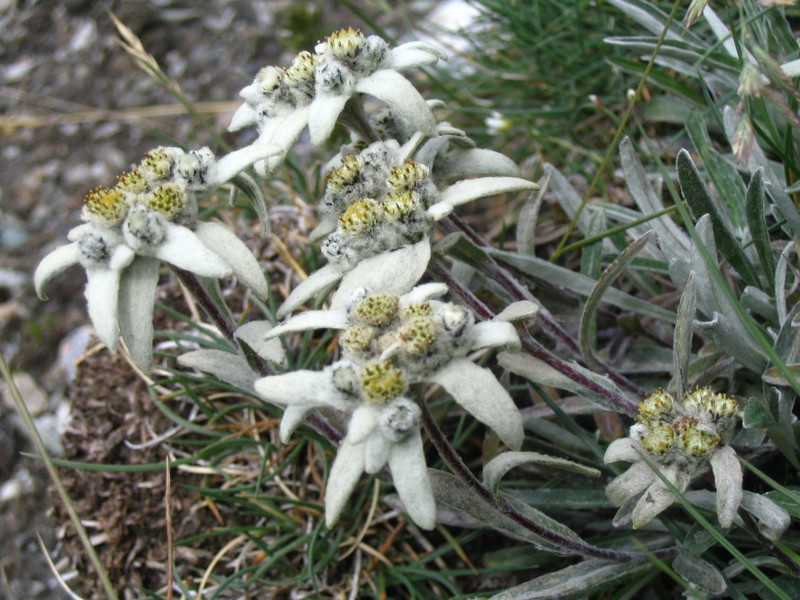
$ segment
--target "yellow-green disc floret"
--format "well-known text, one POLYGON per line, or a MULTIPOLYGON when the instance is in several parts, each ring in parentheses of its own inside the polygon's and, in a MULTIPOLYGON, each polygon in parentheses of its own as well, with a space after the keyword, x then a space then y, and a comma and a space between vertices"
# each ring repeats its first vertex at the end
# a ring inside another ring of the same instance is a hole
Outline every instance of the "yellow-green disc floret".
POLYGON ((663 456, 672 448, 675 442, 676 433, 672 426, 664 422, 656 421, 657 422, 647 423, 647 431, 641 435, 640 440, 641 444, 649 454, 657 456, 663 456))
POLYGON ((129 172, 124 172, 116 177, 117 180, 116 189, 123 192, 129 192, 137 194, 142 193, 147 190, 148 184, 147 179, 136 169, 129 172))
POLYGON ((702 426, 689 426, 684 429, 680 435, 678 442, 681 449, 688 455, 700 457, 708 455, 720 442, 720 437, 717 432, 710 428, 702 426))
POLYGON ((393 366, 391 360, 370 363, 361 371, 360 384, 362 392, 369 402, 383 404, 394 398, 403 394, 407 391, 408 387, 404 373, 399 369, 393 366))
POLYGON ((334 56, 344 62, 350 61, 356 57, 364 46, 365 38, 361 32, 350 27, 347 30, 343 29, 337 32, 332 33, 326 40, 329 49, 334 56))
POLYGON ((437 328, 436 321, 431 317, 422 316, 413 318, 404 324, 397 332, 399 342, 402 350, 409 354, 415 355, 425 353, 431 346, 436 338, 437 328))
POLYGON ((174 163, 174 157, 166 148, 160 147, 147 153, 137 170, 148 180, 155 180, 170 177, 174 163))
POLYGON ((344 236, 358 236, 366 233, 376 224, 381 212, 381 205, 375 200, 366 198, 353 202, 339 217, 339 229, 344 236))
POLYGON ((410 191, 418 184, 427 177, 429 172, 428 168, 407 158, 401 166, 393 167, 387 180, 387 184, 390 189, 399 192, 410 191))
POLYGON ((662 389, 660 389, 655 392, 647 396, 643 402, 639 404, 639 419, 643 421, 648 421, 657 420, 666 416, 672 411, 674 405, 674 401, 673 397, 662 389))
POLYGON ((173 183, 167 183, 162 185, 158 186, 144 197, 144 202, 146 206, 164 215, 169 220, 173 220, 184 208, 186 204, 186 193, 181 187, 173 183))
POLYGON ((732 398, 724 394, 716 393, 706 399, 705 408, 714 420, 721 419, 727 419, 731 418, 737 414, 738 408, 737 402, 732 398))
POLYGON ((315 57, 310 52, 302 51, 294 59, 290 67, 285 70, 286 81, 291 85, 313 83, 316 64, 315 57))
POLYGON ((360 354, 368 350, 376 334, 375 329, 369 326, 356 325, 348 329, 341 334, 339 338, 339 343, 342 349, 353 354, 360 354))
POLYGON ((333 169, 327 174, 328 186, 332 191, 338 191, 354 183, 361 174, 363 166, 363 161, 360 157, 353 155, 347 155, 344 158, 340 167, 333 169))
POLYGON ((425 302, 423 303, 411 304, 404 307, 401 311, 401 319, 411 319, 417 317, 426 317, 431 316, 435 313, 430 303, 425 302))
POLYGON ((395 221, 411 214, 420 207, 420 198, 418 193, 409 191, 397 191, 389 193, 383 201, 383 211, 385 216, 395 221))
POLYGON ((108 226, 113 226, 119 224, 127 214, 129 206, 128 202, 124 194, 116 188, 109 189, 99 185, 98 187, 88 192, 84 198, 82 215, 85 220, 94 222, 108 226))
POLYGON ((356 307, 353 313, 352 318, 357 321, 373 326, 381 326, 387 324, 397 315, 399 302, 399 297, 392 294, 373 294, 360 302, 356 307))

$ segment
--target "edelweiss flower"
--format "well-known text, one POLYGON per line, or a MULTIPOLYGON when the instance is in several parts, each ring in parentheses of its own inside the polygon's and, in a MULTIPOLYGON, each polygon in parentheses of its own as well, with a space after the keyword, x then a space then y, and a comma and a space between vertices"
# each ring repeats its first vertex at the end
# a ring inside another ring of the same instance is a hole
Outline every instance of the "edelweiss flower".
MULTIPOLYGON (((365 289, 355 290, 346 307, 331 310, 307 311, 270 330, 268 338, 292 332, 323 328, 343 330, 339 340, 343 358, 357 369, 374 360, 389 361, 403 371, 407 384, 438 383, 453 396, 454 400, 479 420, 496 432, 505 443, 514 448, 520 447, 523 439, 522 421, 518 410, 510 397, 491 372, 476 365, 466 358, 467 354, 479 348, 507 346, 517 348, 520 342, 512 324, 499 320, 475 323, 471 311, 461 306, 436 300, 447 292, 447 286, 439 283, 419 285, 403 296, 384 293, 368 295, 365 289)), ((306 375, 300 376, 296 372, 263 379, 259 392, 267 399, 295 407, 291 414, 285 414, 281 427, 281 437, 285 442, 305 415, 314 408, 329 404, 342 411, 343 407, 326 401, 327 391, 312 379, 331 378, 329 374, 306 375), (288 396, 270 397, 277 393, 277 383, 308 377, 306 385, 298 381, 285 388, 288 396)))
POLYGON ((255 124, 260 132, 255 145, 276 144, 286 153, 307 125, 312 143, 319 144, 328 138, 350 98, 357 94, 369 94, 387 103, 401 115, 416 129, 430 136, 436 135, 436 122, 426 102, 410 82, 396 71, 410 67, 429 65, 446 58, 443 52, 431 44, 420 42, 407 43, 392 49, 378 36, 366 37, 351 28, 333 34, 315 48, 315 54, 301 51, 289 68, 266 67, 258 73, 253 83, 241 90, 240 95, 246 102, 233 115, 229 130, 234 131, 255 124))
POLYGON ((152 355, 152 312, 160 260, 204 277, 220 278, 234 274, 260 297, 267 297, 268 289, 259 265, 247 248, 233 233, 221 225, 209 222, 197 222, 197 197, 214 189, 254 162, 268 155, 263 149, 234 152, 217 162, 208 148, 187 153, 177 148, 161 148, 151 151, 134 171, 120 175, 116 186, 108 189, 101 186, 89 192, 84 199, 82 217, 87 223, 70 230, 68 237, 71 243, 58 248, 46 256, 37 268, 34 277, 37 294, 45 300, 44 287, 50 279, 75 264, 81 264, 87 272, 86 296, 89 314, 99 337, 112 352, 116 350, 118 337, 121 332, 134 359, 142 368, 148 369, 152 355))
POLYGON ((643 453, 656 464, 660 473, 682 494, 694 479, 711 468, 716 486, 716 508, 720 525, 724 528, 731 527, 742 498, 742 470, 734 450, 728 443, 736 423, 737 405, 736 400, 707 388, 697 388, 677 403, 671 395, 662 390, 650 395, 640 404, 638 422, 631 428, 629 437, 616 440, 608 447, 604 459, 606 463, 622 461, 633 463, 631 467, 607 486, 606 493, 613 504, 622 507, 615 518, 615 524, 621 524, 630 519, 634 528, 643 527, 675 501, 673 493, 642 458, 643 453))
POLYGON ((369 295, 363 289, 355 292, 346 308, 302 313, 267 333, 268 339, 284 333, 327 327, 342 330, 339 340, 343 359, 320 372, 303 370, 259 379, 255 384, 256 390, 264 399, 287 406, 279 430, 284 443, 307 414, 315 408, 329 407, 350 415, 347 433, 333 466, 326 494, 326 521, 330 527, 336 520, 362 472, 375 473, 388 463, 398 492, 412 519, 421 527, 432 528, 435 522, 435 507, 428 479, 419 430, 419 409, 410 398, 418 384, 438 383, 466 410, 497 433, 506 444, 517 450, 524 438, 521 416, 512 399, 490 371, 477 366, 464 356, 481 347, 520 345, 512 324, 501 321, 475 323, 471 312, 463 307, 436 300, 447 292, 446 285, 434 283, 418 286, 403 296, 382 293, 369 295))
POLYGON ((333 301, 334 308, 355 289, 361 287, 393 293, 402 293, 416 283, 425 271, 430 257, 430 236, 435 222, 450 214, 456 206, 482 197, 503 193, 538 188, 535 183, 516 177, 485 177, 461 180, 439 191, 430 176, 430 168, 411 160, 401 160, 402 152, 395 142, 376 142, 358 154, 345 157, 342 166, 328 173, 328 184, 321 208, 323 215, 322 226, 336 222, 336 227, 323 242, 322 251, 330 263, 315 272, 294 289, 278 311, 279 317, 287 314, 342 279, 333 301))

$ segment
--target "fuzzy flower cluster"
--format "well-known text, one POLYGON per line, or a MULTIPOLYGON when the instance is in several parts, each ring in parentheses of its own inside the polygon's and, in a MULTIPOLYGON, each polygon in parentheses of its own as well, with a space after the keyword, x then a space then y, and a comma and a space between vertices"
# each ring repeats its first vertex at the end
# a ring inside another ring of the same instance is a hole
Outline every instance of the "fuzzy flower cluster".
POLYGON ((688 393, 679 401, 663 390, 659 390, 646 398, 639 406, 639 416, 628 437, 616 440, 609 447, 604 458, 606 463, 622 461, 633 463, 629 469, 607 486, 606 492, 612 503, 621 507, 616 519, 618 523, 630 519, 635 529, 647 524, 675 501, 675 496, 642 457, 647 456, 660 472, 680 493, 684 493, 693 480, 711 468, 715 480, 717 513, 721 527, 729 527, 732 523, 742 498, 742 471, 734 450, 728 443, 736 426, 738 409, 735 399, 703 386, 688 393))
POLYGON ((44 258, 35 272, 35 286, 40 297, 45 300, 44 288, 50 279, 75 264, 83 266, 87 274, 86 296, 89 314, 99 338, 114 352, 119 336, 121 332, 134 359, 143 368, 148 369, 152 351, 152 310, 160 260, 204 277, 219 278, 234 274, 260 296, 266 297, 268 290, 260 267, 245 245, 231 231, 216 223, 198 222, 198 199, 267 154, 249 151, 230 154, 218 163, 210 149, 186 152, 178 148, 160 147, 149 152, 136 168, 119 176, 114 187, 97 187, 85 195, 82 212, 83 225, 74 228, 67 234, 71 243, 56 249, 44 258))
MULTIPOLYGON (((342 279, 333 305, 339 304, 336 298, 346 298, 355 289, 363 287, 401 294, 416 283, 424 273, 430 256, 430 237, 435 223, 451 213, 455 207, 478 198, 515 191, 535 189, 537 184, 516 176, 516 166, 507 159, 502 160, 489 151, 477 152, 485 166, 481 168, 465 156, 470 165, 457 169, 443 161, 436 162, 438 155, 434 150, 428 158, 432 165, 405 157, 409 149, 393 140, 372 143, 356 154, 344 154, 328 172, 326 191, 319 207, 321 218, 314 236, 327 235, 321 249, 329 263, 300 284, 279 309, 278 316, 284 316, 342 279), (477 174, 486 171, 502 175, 458 180, 440 190, 434 182, 435 165, 444 181, 449 171, 463 177, 473 166, 477 174)), ((448 139, 441 135, 420 148, 422 154, 432 146, 441 152, 448 139)))
POLYGON ((285 442, 307 414, 317 408, 328 407, 344 413, 348 419, 347 434, 333 464, 325 499, 327 525, 334 524, 362 473, 375 473, 388 463, 398 493, 412 519, 422 527, 431 528, 435 522, 435 505, 427 473, 420 433, 420 410, 413 398, 419 397, 417 384, 439 384, 469 413, 495 431, 507 445, 519 449, 523 439, 522 418, 512 399, 491 372, 472 363, 465 355, 478 348, 503 346, 518 347, 519 341, 512 324, 502 321, 476 323, 469 309, 438 299, 448 291, 446 285, 435 283, 418 286, 403 295, 356 290, 345 308, 304 312, 268 332, 268 337, 324 327, 340 330, 341 360, 321 371, 298 371, 256 380, 255 389, 264 399, 286 406, 279 432, 285 442))
MULTIPOLYGON (((345 110, 349 100, 357 94, 367 94, 386 102, 414 128, 430 136, 436 135, 436 122, 425 100, 408 80, 397 72, 402 69, 432 64, 445 57, 442 51, 430 43, 418 42, 404 44, 393 49, 378 36, 366 36, 352 28, 334 33, 317 45, 313 54, 306 51, 299 53, 288 68, 269 66, 261 69, 251 84, 240 91, 244 103, 233 116, 229 128, 232 132, 255 124, 259 133, 257 144, 273 144, 286 151, 293 145, 302 131, 308 126, 312 143, 319 144, 327 139, 339 119, 357 121, 362 115, 351 115, 345 110)), ((266 167, 273 168, 278 162, 274 161, 266 167)))

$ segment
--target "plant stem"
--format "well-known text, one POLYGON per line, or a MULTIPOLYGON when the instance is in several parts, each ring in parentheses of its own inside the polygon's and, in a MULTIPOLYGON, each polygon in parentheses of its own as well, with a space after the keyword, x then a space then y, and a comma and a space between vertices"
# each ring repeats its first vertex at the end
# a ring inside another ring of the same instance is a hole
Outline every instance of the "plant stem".
MULTIPOLYGON (((509 292, 515 300, 526 300, 534 302, 541 306, 537 319, 544 330, 554 339, 564 344, 575 356, 583 357, 582 352, 578 343, 555 319, 549 311, 508 271, 497 264, 491 257, 480 266, 485 269, 485 273, 509 292)), ((649 391, 631 381, 603 362, 596 356, 591 357, 601 367, 612 381, 623 388, 641 397, 646 396, 649 391)), ((443 223, 446 229, 463 232, 477 247, 489 247, 488 243, 467 224, 452 213, 443 223)))
MULTIPOLYGON (((634 401, 602 386, 578 371, 551 352, 527 333, 522 333, 520 337, 523 348, 532 355, 577 383, 606 400, 620 411, 635 417, 638 413, 638 406, 634 401)), ((439 261, 433 260, 430 264, 428 269, 435 278, 446 283, 454 294, 460 297, 479 317, 485 320, 491 319, 496 315, 468 289, 452 277, 439 261)))
MULTIPOLYGON (((484 502, 488 503, 519 525, 546 541, 577 554, 621 563, 632 562, 645 562, 650 558, 642 553, 617 551, 593 545, 577 537, 571 537, 551 530, 523 515, 502 497, 494 497, 483 485, 465 464, 449 442, 431 413, 426 403, 422 402, 420 406, 422 413, 422 421, 431 440, 439 454, 454 474, 484 502)), ((666 558, 674 555, 678 549, 671 547, 651 553, 660 558, 666 558)))

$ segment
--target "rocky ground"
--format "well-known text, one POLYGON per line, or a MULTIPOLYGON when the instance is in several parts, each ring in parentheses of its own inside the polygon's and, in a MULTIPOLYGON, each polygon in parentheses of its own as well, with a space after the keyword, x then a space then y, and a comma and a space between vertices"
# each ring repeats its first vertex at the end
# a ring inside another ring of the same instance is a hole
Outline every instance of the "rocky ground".
MULTIPOLYGON (((84 428, 82 435, 65 438, 68 453, 87 452, 84 442, 93 435, 109 435, 97 421, 98 400, 86 402, 98 393, 92 369, 107 370, 118 386, 127 376, 122 367, 84 360, 84 374, 75 379, 74 362, 90 340, 82 297, 84 278, 78 268, 54 280, 47 289, 52 300, 40 303, 31 287, 31 273, 42 256, 66 240, 66 232, 77 224, 83 194, 93 186, 114 184, 114 175, 130 167, 150 147, 175 141, 192 147, 215 146, 213 140, 162 85, 139 69, 118 43, 109 9, 139 37, 143 44, 187 98, 199 108, 215 131, 223 132, 237 101, 237 92, 265 64, 283 64, 287 58, 338 27, 358 23, 347 9, 335 2, 310 3, 258 0, 173 1, 169 0, 108 2, 77 0, 50 2, 0 0, 0 290, 0 350, 11 366, 29 406, 53 447, 60 443, 54 426, 79 394, 83 405, 78 425, 84 428)), ((68 564, 58 535, 64 517, 53 513, 46 474, 39 463, 19 454, 32 449, 5 391, 0 409, 0 571, 0 596, 12 599, 67 599, 52 575, 37 540, 38 535, 61 568, 68 564)), ((119 418, 136 390, 130 388, 108 412, 119 418)), ((128 516, 103 514, 85 518, 124 520, 128 516)), ((123 432, 129 425, 123 417, 113 426, 123 432)), ((246 141, 225 136, 234 146, 246 141)))

